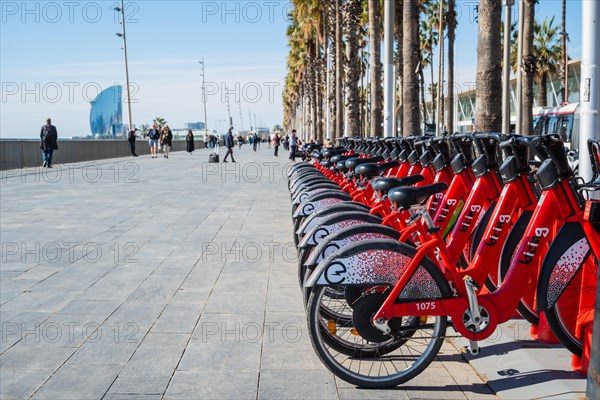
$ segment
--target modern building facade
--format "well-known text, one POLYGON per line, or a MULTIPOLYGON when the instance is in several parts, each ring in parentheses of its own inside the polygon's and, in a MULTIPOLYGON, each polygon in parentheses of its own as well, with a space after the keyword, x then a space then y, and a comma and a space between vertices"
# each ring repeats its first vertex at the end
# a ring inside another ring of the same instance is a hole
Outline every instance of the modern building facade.
POLYGON ((90 130, 92 135, 96 137, 115 137, 123 134, 122 113, 122 94, 123 88, 119 85, 113 85, 99 93, 95 100, 91 101, 90 122, 90 130))
POLYGON ((205 123, 201 122, 189 122, 185 124, 185 129, 196 130, 201 130, 205 128, 205 123))
MULTIPOLYGON (((468 132, 472 131, 475 114, 476 104, 476 97, 475 88, 456 93, 455 114, 454 120, 456 125, 449 131, 468 132)), ((569 96, 568 101, 571 103, 576 103, 580 101, 580 80, 581 60, 571 60, 568 65, 568 92, 569 96)), ((560 89, 562 85, 558 76, 550 76, 547 82, 547 86, 546 90, 548 107, 557 107, 561 105, 561 96, 560 89)), ((511 124, 514 124, 516 120, 516 105, 518 104, 516 84, 516 77, 511 78, 511 124)), ((426 103, 426 114, 424 120, 430 123, 432 115, 432 105, 430 101, 426 103)), ((534 85, 534 107, 538 107, 538 103, 537 99, 539 88, 538 90, 537 81, 534 85)))

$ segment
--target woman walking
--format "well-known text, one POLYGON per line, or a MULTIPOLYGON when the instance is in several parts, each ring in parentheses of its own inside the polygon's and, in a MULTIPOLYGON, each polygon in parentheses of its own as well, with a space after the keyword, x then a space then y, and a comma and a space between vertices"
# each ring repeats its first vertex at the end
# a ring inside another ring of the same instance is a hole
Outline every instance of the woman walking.
POLYGON ((280 145, 281 139, 277 132, 275 132, 273 139, 274 153, 274 157, 278 157, 278 150, 280 145))
POLYGON ((186 150, 191 156, 195 149, 194 142, 194 136, 192 130, 188 130, 188 132, 186 138, 186 150))
POLYGON ((165 127, 162 134, 161 141, 160 143, 163 150, 164 155, 164 159, 169 157, 169 152, 172 145, 172 133, 169 127, 165 125, 165 127))

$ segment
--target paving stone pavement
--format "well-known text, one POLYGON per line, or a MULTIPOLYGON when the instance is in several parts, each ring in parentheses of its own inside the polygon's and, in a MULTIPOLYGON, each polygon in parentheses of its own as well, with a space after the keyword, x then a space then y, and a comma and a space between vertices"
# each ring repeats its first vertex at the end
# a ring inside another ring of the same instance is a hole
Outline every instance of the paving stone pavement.
POLYGON ((410 382, 393 390, 360 390, 336 378, 319 362, 310 345, 296 273, 296 251, 293 245, 289 195, 285 179, 285 156, 276 159, 265 147, 254 153, 248 146, 234 152, 239 163, 208 164, 208 150, 171 154, 170 159, 126 158, 57 166, 52 170, 3 171, 0 189, 0 230, 2 246, 0 269, 0 399, 391 399, 479 399, 496 397, 451 343, 446 343, 430 368, 410 382))

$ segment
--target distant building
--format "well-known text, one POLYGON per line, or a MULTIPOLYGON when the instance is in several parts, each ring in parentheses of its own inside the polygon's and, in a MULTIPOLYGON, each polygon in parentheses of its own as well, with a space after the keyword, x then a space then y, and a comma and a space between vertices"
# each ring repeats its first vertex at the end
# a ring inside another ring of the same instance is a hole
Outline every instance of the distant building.
MULTIPOLYGON (((466 132, 471 132, 474 128, 474 123, 476 107, 476 91, 474 87, 469 90, 461 91, 456 93, 455 116, 455 126, 449 131, 466 132)), ((568 64, 568 92, 569 96, 568 101, 571 103, 576 103, 580 101, 580 82, 581 60, 570 60, 568 64)), ((557 75, 549 76, 546 89, 548 107, 559 107, 561 102, 561 89, 562 83, 557 75)), ((511 124, 514 126, 516 119, 517 96, 516 77, 511 78, 510 98, 511 116, 511 124)), ((426 105, 424 120, 428 122, 432 120, 432 104, 429 100, 426 105)), ((538 107, 538 95, 539 89, 536 81, 533 88, 534 92, 534 107, 538 107)), ((499 103, 503 100, 498 99, 499 103)), ((433 127, 435 131, 435 123, 433 127)))
POLYGON ((203 130, 205 127, 205 123, 201 122, 189 122, 185 124, 185 129, 196 130, 203 130))
POLYGON ((92 135, 96 137, 115 137, 123 134, 122 113, 122 86, 118 85, 114 85, 106 89, 99 93, 95 100, 91 101, 90 122, 90 130, 92 135))

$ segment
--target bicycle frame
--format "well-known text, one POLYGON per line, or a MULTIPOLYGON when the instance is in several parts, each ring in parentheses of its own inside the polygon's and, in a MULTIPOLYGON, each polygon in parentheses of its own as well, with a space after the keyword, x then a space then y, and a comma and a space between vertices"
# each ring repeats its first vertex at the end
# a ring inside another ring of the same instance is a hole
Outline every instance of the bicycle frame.
MULTIPOLYGON (((445 274, 449 275, 459 296, 450 299, 430 300, 394 304, 395 300, 409 281, 425 254, 431 254, 439 247, 439 237, 421 246, 419 250, 378 312, 374 315, 373 320, 386 321, 390 318, 411 315, 445 315, 451 317, 458 332, 468 339, 476 341, 485 339, 493 333, 497 325, 511 318, 523 294, 532 280, 535 280, 537 271, 542 255, 537 249, 550 243, 552 238, 550 232, 556 221, 566 221, 581 220, 580 211, 569 180, 564 180, 556 186, 543 193, 536 207, 523 239, 516 252, 505 280, 498 290, 492 293, 477 295, 478 305, 485 309, 488 320, 486 325, 477 331, 468 330, 462 321, 469 308, 469 302, 465 286, 458 284, 461 277, 468 277, 473 270, 472 266, 460 273, 451 268, 444 268, 445 274)), ((441 250, 440 254, 443 265, 447 265, 448 254, 441 250)), ((478 251, 479 257, 481 247, 487 244, 483 240, 478 251)), ((470 264, 474 266, 481 257, 477 258, 470 264)), ((498 214, 503 207, 498 206, 495 214, 498 214)), ((597 236, 591 240, 597 240, 597 236)))

